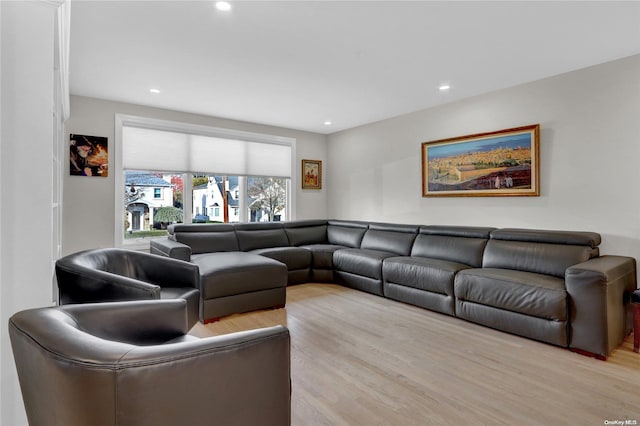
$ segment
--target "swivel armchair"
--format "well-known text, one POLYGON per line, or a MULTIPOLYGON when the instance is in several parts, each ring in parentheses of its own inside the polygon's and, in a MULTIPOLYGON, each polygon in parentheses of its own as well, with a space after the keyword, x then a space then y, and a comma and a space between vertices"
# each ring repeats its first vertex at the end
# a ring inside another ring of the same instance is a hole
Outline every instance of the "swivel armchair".
POLYGON ((70 304, 138 300, 182 298, 186 300, 189 314, 188 324, 190 328, 199 320, 199 267, 188 262, 137 251, 114 248, 101 248, 74 253, 57 260, 55 266, 60 305, 70 304))
POLYGON ((260 425, 290 425, 290 339, 287 327, 278 326, 200 339, 187 334, 186 300, 169 300, 137 301, 71 305, 26 310, 15 314, 9 319, 9 333, 28 421, 31 426, 91 426, 260 425))

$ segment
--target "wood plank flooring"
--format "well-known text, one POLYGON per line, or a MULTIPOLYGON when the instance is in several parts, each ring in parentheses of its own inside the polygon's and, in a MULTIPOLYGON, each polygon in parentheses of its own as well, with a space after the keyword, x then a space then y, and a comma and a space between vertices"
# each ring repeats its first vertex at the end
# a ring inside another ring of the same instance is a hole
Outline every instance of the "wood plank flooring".
POLYGON ((306 284, 287 287, 287 308, 229 316, 214 324, 197 324, 190 333, 202 337, 279 324, 287 326, 291 332, 292 425, 433 425, 456 424, 488 425, 505 424, 530 425, 604 425, 605 421, 630 420, 627 424, 640 424, 640 355, 632 352, 632 336, 604 362, 573 353, 568 350, 507 334, 455 318, 332 284, 306 284))

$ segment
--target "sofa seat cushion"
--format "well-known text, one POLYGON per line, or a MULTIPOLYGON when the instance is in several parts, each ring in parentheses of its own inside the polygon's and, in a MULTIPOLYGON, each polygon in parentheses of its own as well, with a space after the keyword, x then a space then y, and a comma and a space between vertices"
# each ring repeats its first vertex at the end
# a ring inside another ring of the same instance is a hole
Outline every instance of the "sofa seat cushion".
POLYGON ((192 262, 198 265, 200 270, 200 285, 201 297, 205 300, 218 297, 240 294, 286 286, 287 282, 287 266, 280 262, 254 253, 236 252, 220 252, 193 256, 192 262))
POLYGON ((311 251, 312 261, 312 269, 326 269, 333 270, 333 255, 335 251, 346 248, 345 246, 333 244, 312 244, 308 245, 301 246, 301 248, 311 251))
POLYGON ((466 269, 461 271, 456 275, 454 285, 454 295, 459 300, 489 306, 500 309, 555 321, 567 321, 568 298, 563 279, 547 275, 506 269, 488 268, 482 269, 466 269))
POLYGON ((422 290, 453 296, 454 292, 454 279, 457 272, 466 269, 470 268, 470 266, 460 263, 442 260, 417 257, 392 257, 384 260, 382 269, 384 281, 390 283, 398 284, 422 290))
POLYGON ((335 270, 340 271, 375 279, 382 280, 382 263, 384 259, 397 256, 395 253, 366 249, 361 249, 350 248, 334 251, 333 262, 335 270))

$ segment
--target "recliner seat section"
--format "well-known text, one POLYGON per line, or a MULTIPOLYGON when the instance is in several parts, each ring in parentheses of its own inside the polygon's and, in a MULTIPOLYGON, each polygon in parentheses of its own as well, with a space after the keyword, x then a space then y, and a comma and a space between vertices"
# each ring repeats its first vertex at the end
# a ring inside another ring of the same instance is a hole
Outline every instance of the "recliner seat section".
POLYGON ((457 227, 423 226, 419 230, 411 251, 411 256, 403 256, 386 258, 383 263, 384 295, 389 298, 418 306, 449 315, 455 315, 454 278, 460 270, 481 266, 484 248, 494 228, 478 227, 457 227))
POLYGON ((307 250, 295 246, 291 246, 282 222, 268 222, 266 223, 259 223, 237 224, 235 226, 239 249, 243 251, 257 254, 277 260, 283 263, 287 266, 288 274, 288 284, 295 284, 308 282, 310 278, 311 264, 311 253, 307 250))
POLYGON ((360 248, 348 248, 334 251, 334 265, 336 281, 347 286, 382 296, 383 290, 382 263, 387 258, 397 256, 408 256, 410 252, 418 230, 417 226, 374 223, 370 224, 361 241, 360 248))
POLYGON ((461 270, 455 279, 456 316, 488 326, 561 346, 569 346, 568 313, 569 299, 564 280, 565 272, 570 266, 587 261, 598 253, 597 246, 600 242, 600 236, 593 233, 574 233, 568 240, 566 232, 542 231, 535 233, 514 229, 504 229, 491 232, 491 239, 484 250, 482 268, 461 270))
MULTIPOLYGON (((228 262, 243 270, 242 254, 269 258, 284 267, 289 284, 301 282, 333 282, 519 335, 568 348, 575 351, 604 358, 618 345, 631 330, 629 295, 637 286, 635 259, 623 256, 599 256, 600 234, 591 232, 552 231, 528 229, 497 229, 489 227, 442 226, 422 226, 342 220, 308 220, 266 224, 170 225, 168 239, 151 240, 151 253, 197 262, 208 274, 225 276, 218 269, 205 267, 206 262, 220 261, 206 260, 230 251, 240 256, 228 262)), ((248 271, 245 280, 260 287, 261 274, 248 271)), ((225 298, 221 293, 211 292, 217 298, 225 298)), ((224 283, 220 288, 234 288, 224 283)))

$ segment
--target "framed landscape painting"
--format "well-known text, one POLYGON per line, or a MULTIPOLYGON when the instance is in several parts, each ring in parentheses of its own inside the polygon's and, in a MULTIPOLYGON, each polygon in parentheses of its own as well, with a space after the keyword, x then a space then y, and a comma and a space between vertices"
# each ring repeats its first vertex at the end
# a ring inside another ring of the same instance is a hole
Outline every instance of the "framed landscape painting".
POLYGON ((322 189, 322 161, 318 160, 302 160, 302 189, 322 189))
POLYGON ((536 124, 527 126, 433 141, 422 143, 422 185, 423 197, 442 196, 539 196, 539 141, 540 125, 536 124))

